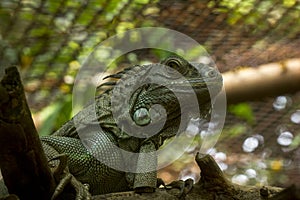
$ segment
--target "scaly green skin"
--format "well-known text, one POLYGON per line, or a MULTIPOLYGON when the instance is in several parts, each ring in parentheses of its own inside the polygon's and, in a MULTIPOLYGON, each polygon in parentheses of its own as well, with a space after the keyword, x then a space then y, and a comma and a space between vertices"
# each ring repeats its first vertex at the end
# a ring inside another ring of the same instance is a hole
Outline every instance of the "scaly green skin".
MULTIPOLYGON (((153 64, 142 66, 138 65, 108 77, 119 80, 121 78, 120 86, 117 91, 120 95, 111 101, 114 87, 106 91, 95 99, 95 103, 89 105, 76 115, 77 120, 76 127, 73 120, 68 121, 63 127, 50 136, 41 137, 42 143, 46 154, 49 160, 61 153, 65 153, 68 157, 68 167, 71 174, 78 180, 83 183, 88 183, 90 187, 90 191, 93 195, 134 189, 137 191, 153 191, 156 186, 156 172, 148 172, 134 175, 131 173, 119 171, 109 167, 97 160, 92 154, 94 153, 102 158, 108 159, 112 166, 126 166, 126 161, 130 158, 123 158, 122 154, 118 151, 108 151, 115 145, 127 151, 136 153, 143 152, 147 153, 158 149, 162 144, 165 139, 172 137, 176 134, 180 123, 187 123, 189 118, 182 122, 181 117, 181 109, 177 97, 168 87, 171 86, 181 97, 181 99, 189 99, 192 94, 185 92, 187 86, 191 86, 196 94, 200 110, 199 117, 208 117, 211 108, 209 92, 206 85, 211 85, 213 89, 212 96, 218 94, 222 86, 222 78, 219 72, 212 68, 205 65, 200 65, 199 70, 180 57, 174 56, 170 56, 161 63, 168 66, 180 72, 186 78, 186 82, 178 81, 171 76, 172 71, 158 72, 154 77, 155 80, 163 79, 168 81, 169 85, 165 86, 152 83, 146 84, 137 89, 132 94, 129 101, 129 115, 122 115, 114 119, 112 112, 112 101, 121 102, 115 108, 118 113, 126 113, 122 91, 128 87, 122 80, 129 80, 129 83, 140 80, 149 73, 150 67, 161 67, 161 65, 153 64), (147 138, 139 138, 128 134, 132 129, 126 129, 127 133, 121 130, 116 123, 116 121, 126 124, 132 125, 133 124, 143 126, 147 125, 154 127, 161 119, 160 113, 155 113, 151 115, 151 119, 139 119, 140 116, 149 114, 151 107, 156 104, 160 104, 165 108, 167 116, 166 121, 159 133, 147 138), (79 138, 78 132, 86 134, 93 135, 92 141, 95 144, 92 153, 87 150, 79 138), (97 119, 92 119, 92 113, 96 111, 97 119), (101 129, 96 126, 100 124, 101 129), (138 77, 134 76, 139 73, 138 77)), ((137 158, 137 168, 143 168, 140 163, 147 162, 147 165, 156 165, 156 158, 150 161, 137 158)), ((112 85, 117 83, 113 81, 102 85, 112 85)), ((186 108, 185 110, 193 110, 193 108, 186 108)))

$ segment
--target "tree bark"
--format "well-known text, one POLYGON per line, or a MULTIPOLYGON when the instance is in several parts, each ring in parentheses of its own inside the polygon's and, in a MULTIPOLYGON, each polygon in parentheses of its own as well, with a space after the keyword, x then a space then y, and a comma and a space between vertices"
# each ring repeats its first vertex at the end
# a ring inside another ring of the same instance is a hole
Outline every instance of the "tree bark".
MULTIPOLYGON (((157 189, 155 193, 151 193, 137 194, 133 192, 128 192, 114 193, 102 195, 94 196, 92 200, 101 200, 105 199, 118 200, 143 200, 147 199, 160 200, 172 200, 176 199, 197 200, 213 200, 218 199, 223 200, 244 200, 263 199, 267 199, 282 191, 282 188, 273 187, 267 186, 260 187, 250 186, 241 186, 234 184, 227 180, 223 173, 214 160, 210 155, 205 155, 197 154, 195 159, 197 163, 201 170, 200 176, 201 176, 199 183, 194 184, 192 190, 183 196, 179 196, 180 194, 179 189, 157 189)), ((278 200, 284 200, 282 199, 275 199, 278 200)))
POLYGON ((20 77, 16 67, 10 67, 5 70, 5 74, 0 83, 0 147, 0 166, 4 180, 10 194, 14 194, 18 195, 20 199, 50 199, 55 187, 54 180, 49 169, 46 157, 45 157, 37 131, 36 131, 26 99, 20 77))

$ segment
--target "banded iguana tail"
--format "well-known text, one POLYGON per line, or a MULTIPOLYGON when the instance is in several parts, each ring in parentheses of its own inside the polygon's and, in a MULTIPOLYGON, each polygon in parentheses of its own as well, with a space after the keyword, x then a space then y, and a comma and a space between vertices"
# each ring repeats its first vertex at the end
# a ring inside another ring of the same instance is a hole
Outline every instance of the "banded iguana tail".
POLYGON ((222 77, 216 69, 203 64, 192 65, 182 58, 177 56, 170 56, 159 64, 137 65, 107 77, 115 80, 101 85, 100 89, 108 85, 115 85, 96 98, 94 103, 87 106, 72 119, 66 123, 57 131, 53 135, 41 137, 42 143, 47 157, 52 163, 54 158, 63 153, 67 155, 69 172, 79 181, 89 185, 90 191, 93 195, 134 189, 136 191, 153 192, 156 186, 156 170, 142 172, 144 167, 156 168, 156 159, 155 155, 145 158, 140 155, 129 157, 123 152, 142 153, 148 153, 155 152, 163 143, 165 139, 175 136, 178 131, 183 131, 191 117, 190 113, 196 110, 200 110, 197 116, 203 118, 208 117, 211 107, 211 98, 217 95, 222 87, 222 77), (138 173, 126 170, 132 161, 136 163, 135 167, 138 173), (125 91, 138 84, 129 97, 125 91), (188 101, 196 97, 197 109, 188 101), (161 126, 156 135, 150 132, 161 126), (112 114, 114 110, 121 115, 116 117, 112 114), (92 117, 92 112, 96 112, 96 118, 92 117), (123 104, 128 97, 128 105, 123 104), (161 111, 158 104, 165 108, 161 111), (89 136, 87 140, 84 140, 85 136, 89 136), (124 167, 125 171, 119 170, 124 167), (76 118, 76 127, 74 122, 76 118))

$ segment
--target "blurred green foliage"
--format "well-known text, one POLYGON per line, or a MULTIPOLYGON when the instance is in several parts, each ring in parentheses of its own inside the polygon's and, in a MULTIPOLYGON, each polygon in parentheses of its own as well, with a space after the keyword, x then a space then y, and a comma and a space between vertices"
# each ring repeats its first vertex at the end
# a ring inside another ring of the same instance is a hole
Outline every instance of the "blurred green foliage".
MULTIPOLYGON (((32 108, 36 112, 41 112, 43 117, 40 130, 42 134, 49 133, 58 128, 71 115, 65 110, 68 105, 71 110, 70 97, 65 97, 71 94, 73 81, 80 66, 87 56, 97 45, 110 36, 135 28, 149 26, 160 26, 157 22, 152 20, 151 16, 156 16, 160 14, 159 0, 88 0, 67 0, 63 1, 51 0, 1 0, 0 5, 0 46, 1 66, 16 64, 22 69, 26 90, 30 93, 37 93, 31 103, 41 102, 42 107, 32 108), (61 113, 67 113, 65 117, 61 117, 61 113)), ((223 0, 219 1, 206 1, 214 13, 227 13, 226 23, 231 26, 237 26, 241 23, 253 26, 252 32, 268 29, 270 24, 274 24, 279 20, 284 21, 291 18, 296 20, 300 18, 300 7, 296 0, 284 0, 280 1, 266 0, 262 1, 250 0, 223 0), (285 17, 281 18, 284 13, 288 13, 285 17), (297 9, 289 10, 292 6, 297 9)), ((230 107, 229 111, 251 123, 256 122, 248 105, 242 104, 230 107)), ((120 62, 126 60, 132 63, 146 63, 151 61, 137 56, 135 52, 130 52, 125 59, 121 58, 120 62)), ((196 57, 203 52, 203 49, 190 49, 190 59, 196 57)), ((166 53, 155 49, 150 52, 160 59, 165 57, 166 53)), ((167 44, 174 43, 171 39, 166 38, 160 41, 167 44)), ((138 34, 131 38, 132 41, 138 41, 142 39, 138 34)), ((160 39, 161 35, 153 35, 153 41, 160 39)), ((111 55, 101 51, 100 58, 111 55)), ((120 67, 117 62, 110 67, 115 68, 120 67)), ((235 127, 233 133, 240 132, 239 128, 235 127)), ((300 26, 293 26, 295 30, 300 26)))
POLYGON ((234 105, 230 105, 228 109, 231 113, 246 121, 247 123, 252 124, 255 122, 255 118, 253 114, 253 112, 251 106, 247 103, 241 103, 234 105))
POLYGON ((295 149, 300 147, 300 132, 298 133, 297 133, 290 146, 290 148, 295 149))
POLYGON ((54 130, 55 130, 59 129, 62 124, 70 119, 72 111, 72 98, 71 94, 68 94, 58 101, 51 103, 50 105, 46 107, 39 113, 39 117, 42 122, 41 126, 39 128, 39 134, 42 135, 48 135, 54 130))
POLYGON ((242 134, 248 133, 246 131, 248 130, 246 125, 244 124, 234 124, 236 125, 229 126, 224 128, 221 136, 220 140, 224 139, 228 139, 240 136, 242 134))

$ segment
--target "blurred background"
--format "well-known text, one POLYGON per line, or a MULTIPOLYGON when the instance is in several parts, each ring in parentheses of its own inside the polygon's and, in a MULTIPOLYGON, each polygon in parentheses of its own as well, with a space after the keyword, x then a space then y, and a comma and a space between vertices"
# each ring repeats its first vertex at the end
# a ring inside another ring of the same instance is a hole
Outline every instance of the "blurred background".
MULTIPOLYGON (((267 63, 277 63, 283 70, 287 70, 283 63, 291 59, 300 59, 300 0, 217 0, 213 1, 181 0, 170 1, 146 0, 69 0, 62 1, 52 0, 0 0, 0 76, 2 76, 6 66, 17 65, 21 73, 28 101, 37 128, 41 135, 47 135, 58 129, 63 123, 72 117, 72 87, 77 73, 82 63, 91 50, 102 41, 116 34, 134 28, 152 26, 169 28, 188 35, 206 48, 221 73, 236 73, 249 68, 254 70, 267 63)), ((300 181, 300 89, 290 89, 288 84, 285 89, 276 92, 277 88, 271 84, 266 90, 266 96, 262 95, 256 96, 255 92, 242 98, 234 98, 228 94, 228 107, 224 130, 218 142, 210 151, 222 169, 233 182, 248 185, 271 185, 284 187, 300 181)), ((193 178, 199 180, 199 170, 193 161, 198 142, 188 152, 173 164, 161 170, 158 175, 167 182, 177 179, 193 178)), ((126 54, 110 67, 111 73, 134 63, 156 62, 165 55, 154 50, 142 50, 126 54)), ((245 85, 240 81, 239 90, 244 91, 245 85)), ((262 79, 257 87, 265 87, 262 79)), ((279 76, 273 82, 281 82, 279 76)), ((256 77, 256 73, 248 75, 256 77)))

